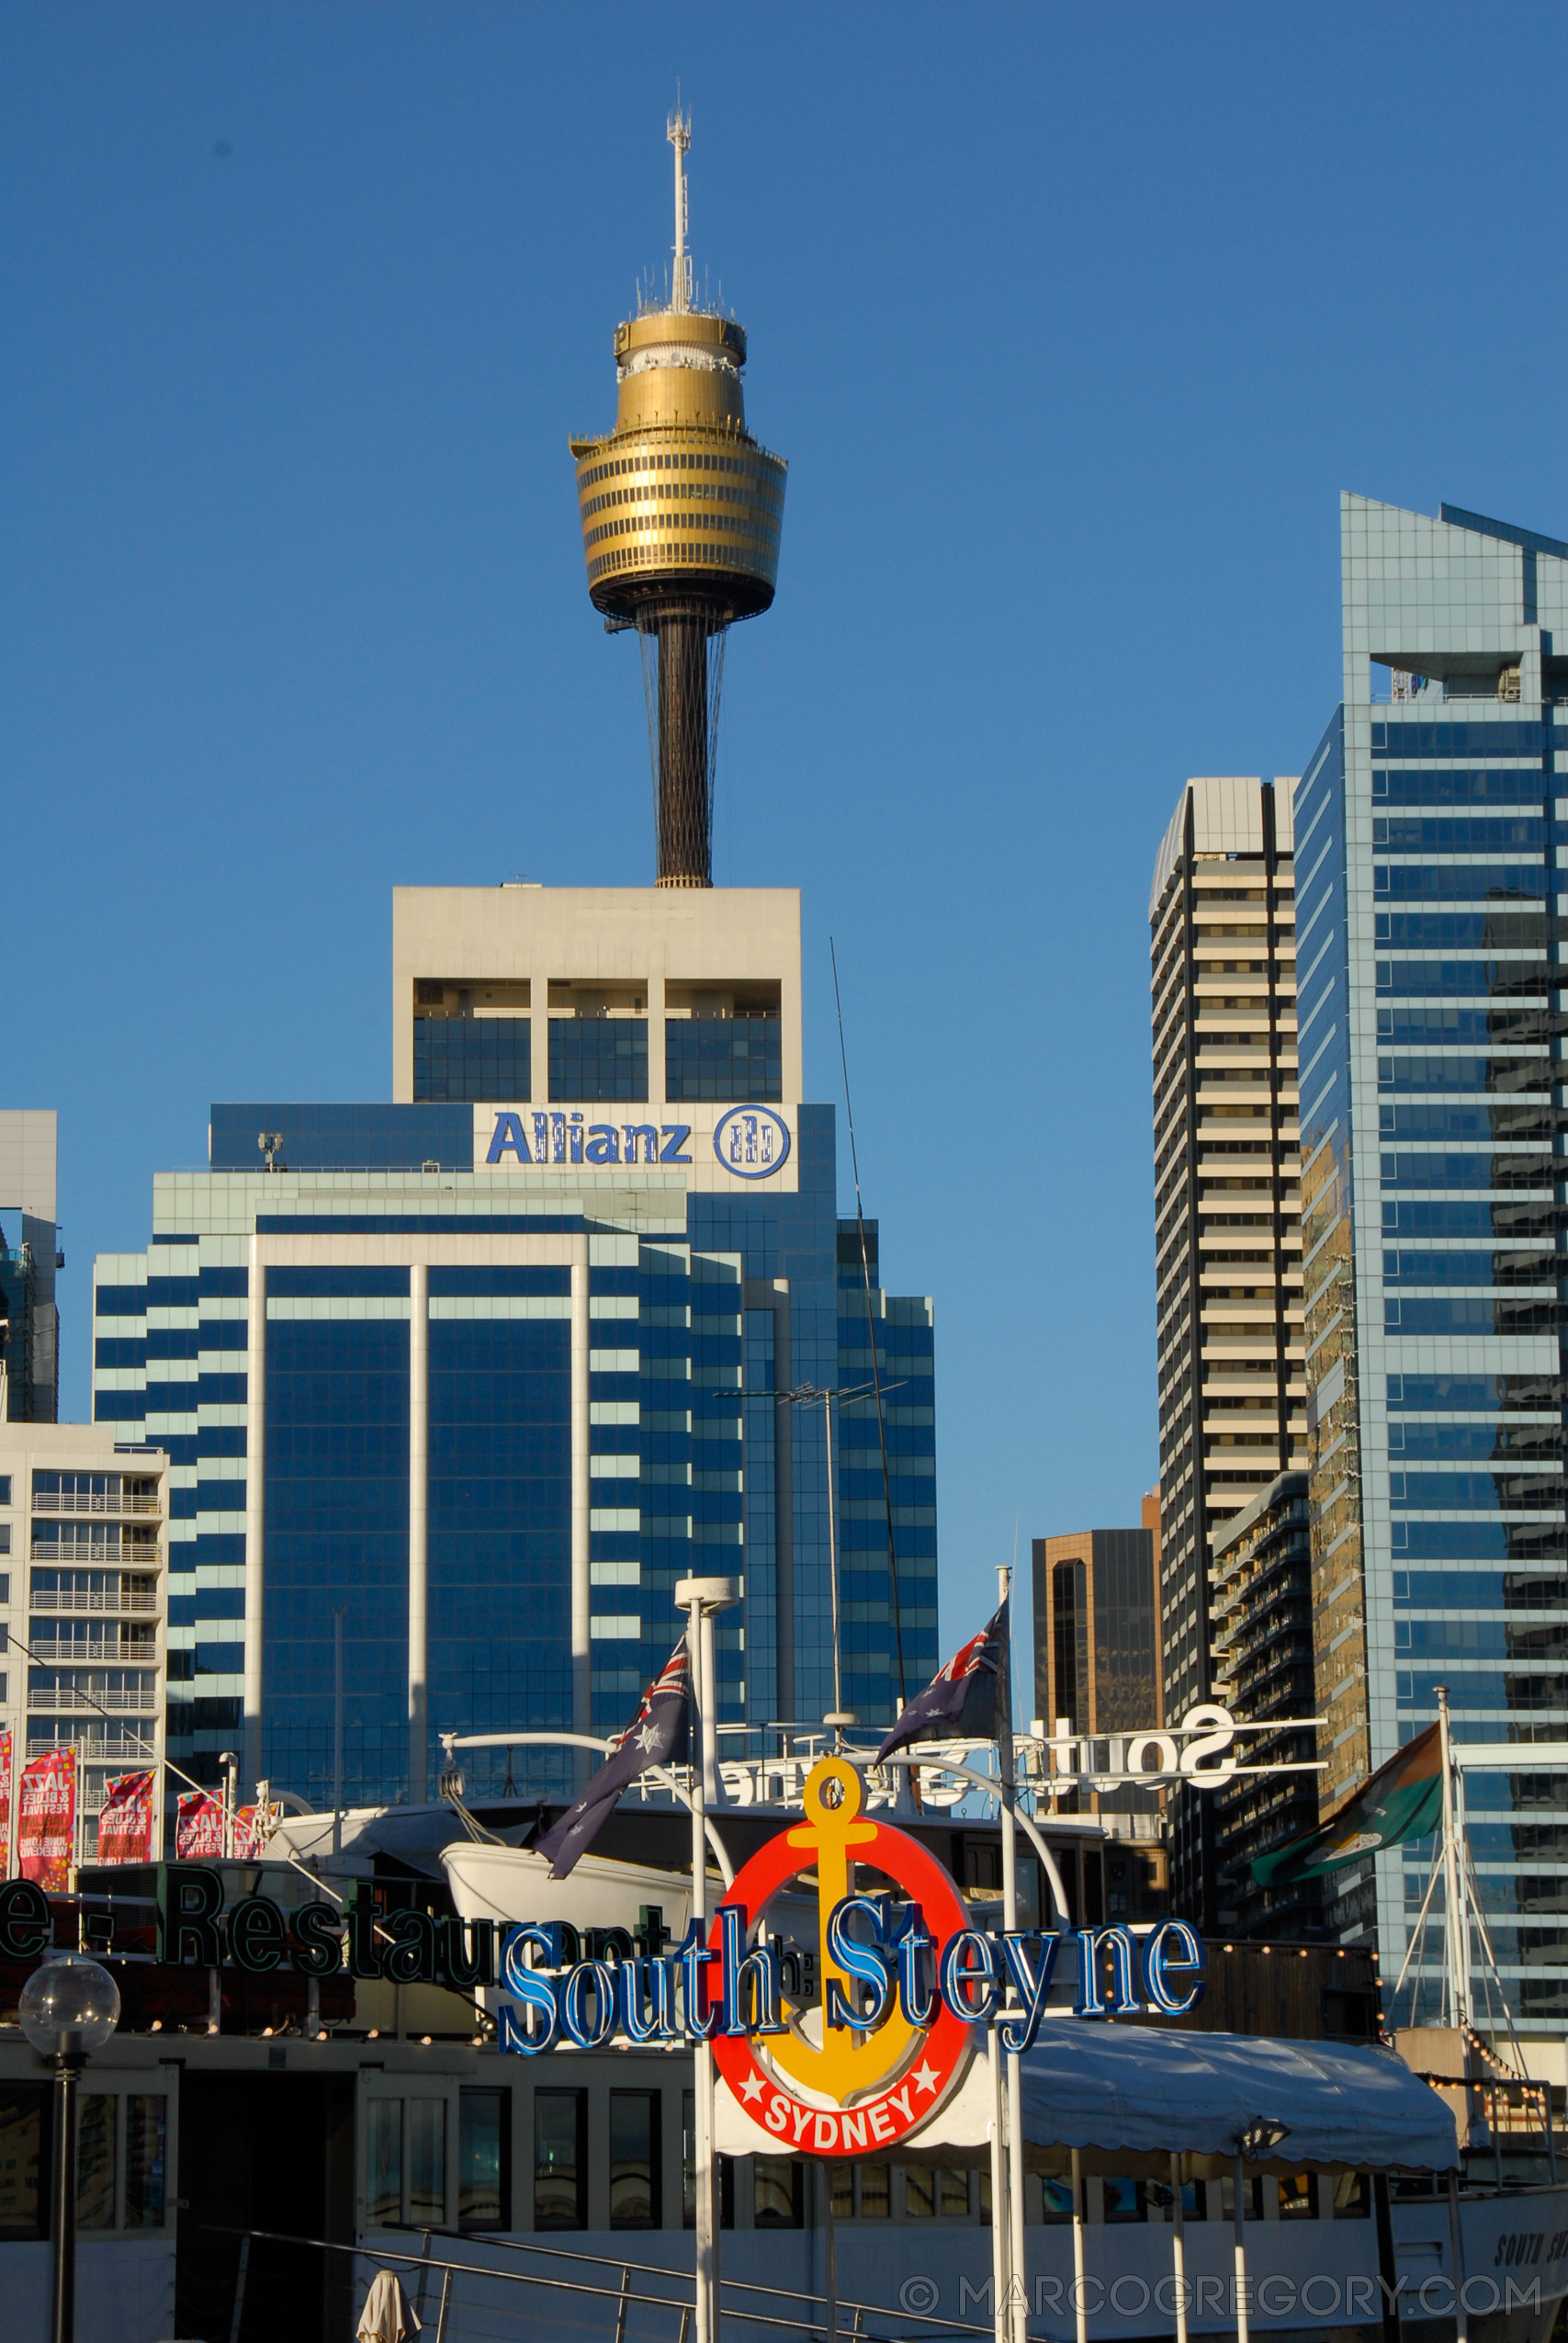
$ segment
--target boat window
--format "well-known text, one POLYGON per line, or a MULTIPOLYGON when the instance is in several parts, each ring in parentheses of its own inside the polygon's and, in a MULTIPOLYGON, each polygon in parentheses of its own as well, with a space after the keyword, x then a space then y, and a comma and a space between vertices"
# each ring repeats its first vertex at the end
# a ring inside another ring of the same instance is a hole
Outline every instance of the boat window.
POLYGON ((1280 2219, 1313 2219, 1318 2216, 1316 2176, 1309 2171, 1283 2177, 1278 2180, 1280 2219))

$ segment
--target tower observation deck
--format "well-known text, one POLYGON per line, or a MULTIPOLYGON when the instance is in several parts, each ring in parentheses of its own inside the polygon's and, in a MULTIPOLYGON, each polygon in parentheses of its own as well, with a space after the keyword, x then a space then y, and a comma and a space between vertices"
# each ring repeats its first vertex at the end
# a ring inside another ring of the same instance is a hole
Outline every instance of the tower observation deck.
POLYGON ((615 429, 607 436, 572 439, 589 594, 611 632, 636 628, 641 643, 656 802, 658 885, 662 888, 710 888, 712 809, 718 707, 726 639, 730 623, 765 612, 774 596, 787 465, 761 447, 746 427, 741 374, 748 352, 744 329, 731 318, 694 304, 685 158, 690 143, 690 119, 677 113, 668 124, 675 171, 675 243, 670 302, 646 306, 616 327, 617 407, 615 429))

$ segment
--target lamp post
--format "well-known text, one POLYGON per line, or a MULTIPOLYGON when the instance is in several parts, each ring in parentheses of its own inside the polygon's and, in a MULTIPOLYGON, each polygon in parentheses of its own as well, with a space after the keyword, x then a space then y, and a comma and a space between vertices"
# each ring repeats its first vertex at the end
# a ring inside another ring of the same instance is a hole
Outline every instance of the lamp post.
MULTIPOLYGON (((714 1618, 741 1599, 735 1579, 695 1576, 681 1580, 674 1589, 674 1603, 689 1614, 688 1646, 696 1726, 691 1752, 692 1880, 691 1916, 698 1946, 706 1935, 706 1798, 716 1785, 716 1670, 714 1618)), ((718 2343, 719 2306, 718 2239, 714 2205, 714 2064, 711 2042, 697 2039, 694 2045, 694 2343, 718 2343)), ((687 2011, 694 2033, 701 2009, 687 2011)))
POLYGON ((53 2144, 51 2228, 53 2246, 51 2343, 74 2343, 77 2087, 80 2071, 90 2056, 108 2043, 121 2012, 119 1992, 108 1972, 89 1957, 67 1952, 52 1955, 29 1976, 19 1997, 18 2019, 27 2038, 40 2056, 53 2061, 56 2078, 53 2144))

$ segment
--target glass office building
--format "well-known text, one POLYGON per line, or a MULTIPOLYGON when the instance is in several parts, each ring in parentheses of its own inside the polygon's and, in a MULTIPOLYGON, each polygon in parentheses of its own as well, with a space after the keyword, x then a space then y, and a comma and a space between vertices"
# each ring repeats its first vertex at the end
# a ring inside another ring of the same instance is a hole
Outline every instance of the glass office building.
MULTIPOLYGON (((158 1176, 147 1251, 96 1264, 96 1414, 172 1454, 169 1753, 205 1776, 226 1748, 243 1751, 246 1776, 331 1805, 340 1636, 345 1802, 376 1805, 433 1794, 443 1733, 617 1729, 681 1631, 671 1590, 693 1571, 738 1576, 744 1601, 718 1622, 721 1714, 734 1756, 756 1751, 771 1721, 818 1721, 833 1701, 825 1392, 831 1393, 843 1698, 867 1722, 885 1720, 937 1667, 932 1324, 929 1301, 882 1293, 875 1228, 838 1221, 834 1110, 800 1104, 798 903, 794 894, 516 889, 399 890, 396 934, 394 1103, 376 1107, 265 1102, 212 1108, 209 1170, 158 1176)), ((521 1744, 463 1756, 474 1795, 563 1789, 570 1760, 521 1744)))
MULTIPOLYGON (((1304 1276, 1316 1681, 1327 1805, 1435 1718, 1437 1684, 1449 1685, 1458 1739, 1496 1749, 1498 1763, 1466 1774, 1471 1845, 1507 1996, 1526 2034, 1556 2033, 1551 2079, 1562 2083, 1562 2020, 1568 2012, 1568 1923, 1560 1857, 1568 1841, 1568 1773, 1531 1768, 1530 1744, 1568 1738, 1568 1545, 1562 1482, 1564 1134, 1561 1078, 1564 918, 1556 856, 1568 806, 1557 771, 1568 685, 1568 544, 1444 505, 1438 520, 1348 496, 1343 505, 1345 696, 1297 787, 1295 808, 1304 1276)), ((1427 1884, 1427 1850, 1410 1847, 1336 1876, 1333 1919, 1346 1938, 1375 1931, 1391 1984, 1427 1884)))

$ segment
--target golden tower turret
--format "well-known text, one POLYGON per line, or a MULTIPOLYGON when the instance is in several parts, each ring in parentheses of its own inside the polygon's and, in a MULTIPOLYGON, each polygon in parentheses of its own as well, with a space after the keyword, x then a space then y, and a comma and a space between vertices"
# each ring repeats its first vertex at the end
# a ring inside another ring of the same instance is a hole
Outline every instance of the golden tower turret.
POLYGON ((765 612, 774 596, 787 466, 760 446, 746 428, 741 373, 746 360, 746 334, 734 320, 694 305, 685 157, 690 142, 690 119, 677 112, 667 128, 675 165, 675 244, 670 304, 645 306, 616 327, 617 410, 615 430, 605 437, 572 439, 589 594, 611 632, 636 628, 642 647, 657 806, 658 883, 660 887, 711 887, 711 806, 725 640, 730 623, 765 612))

